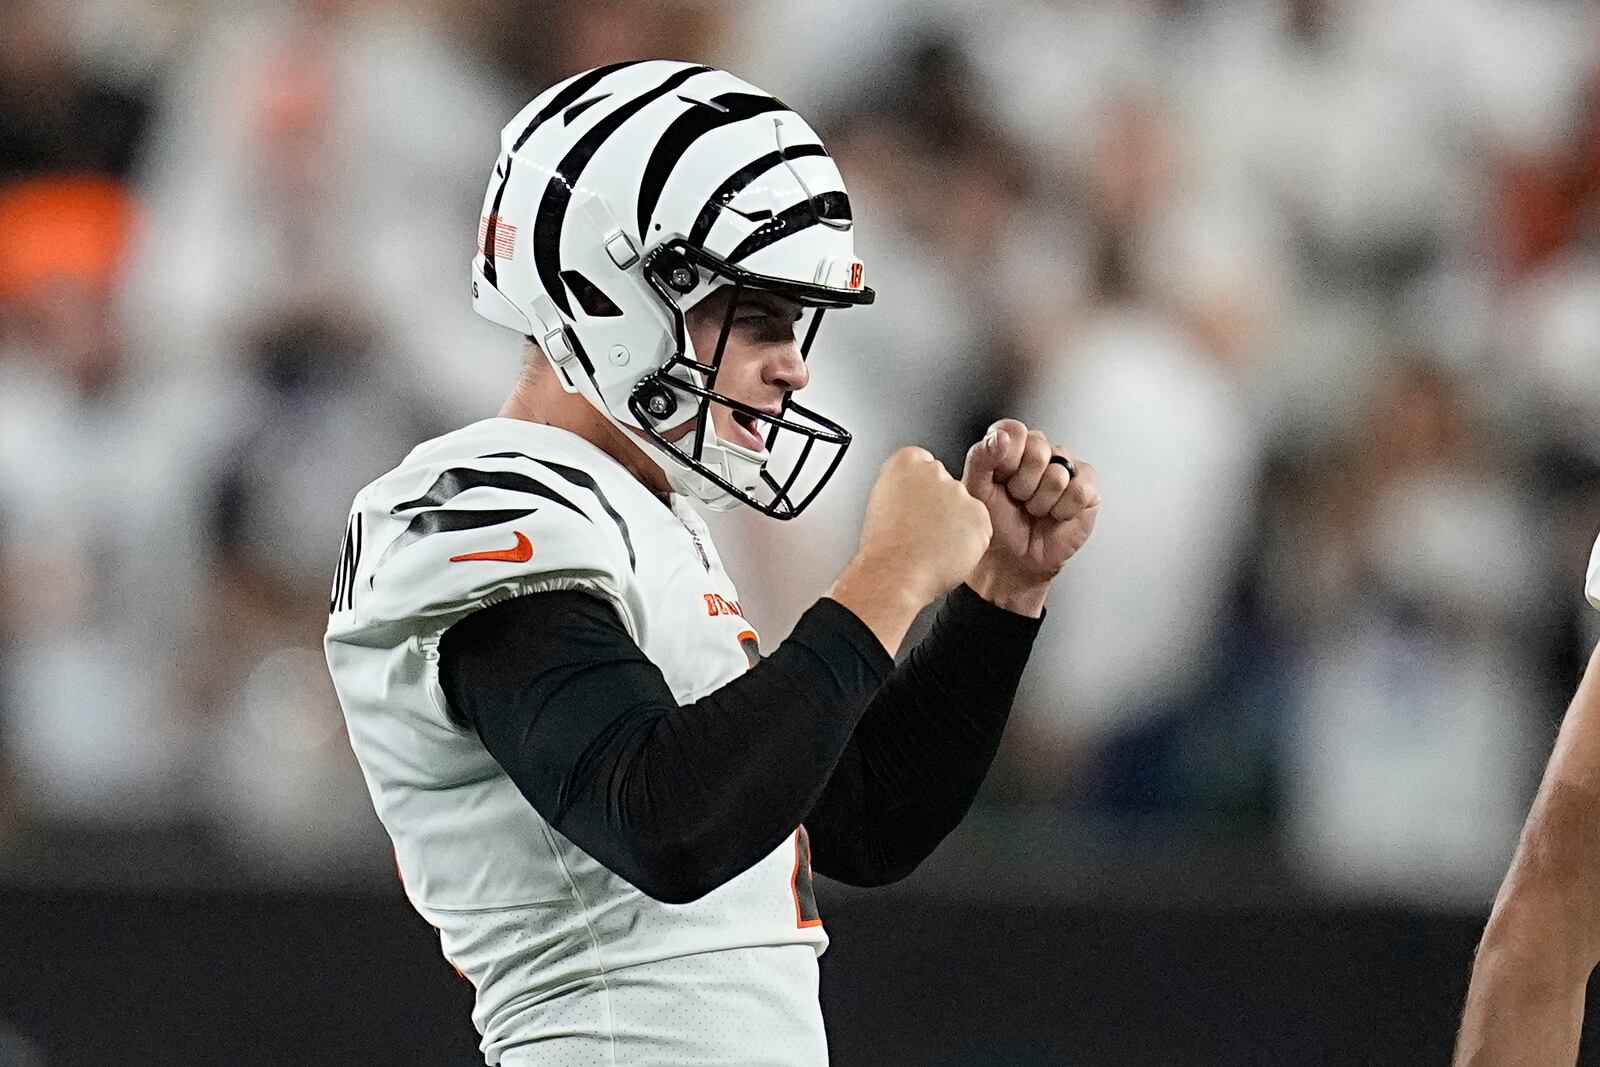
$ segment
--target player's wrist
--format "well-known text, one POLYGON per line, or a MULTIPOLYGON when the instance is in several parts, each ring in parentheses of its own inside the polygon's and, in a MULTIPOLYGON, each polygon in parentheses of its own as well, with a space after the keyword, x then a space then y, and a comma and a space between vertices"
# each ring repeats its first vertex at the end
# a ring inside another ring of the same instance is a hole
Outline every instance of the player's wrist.
POLYGON ((985 558, 976 566, 966 582, 980 597, 999 608, 1033 618, 1041 617, 1044 610, 1051 578, 1015 573, 985 558))
POLYGON ((901 567, 859 556, 845 568, 829 589, 826 595, 851 611, 873 631, 890 655, 895 654, 916 616, 937 594, 926 594, 924 585, 901 567))
POLYGON ((880 552, 858 552, 840 575, 836 584, 843 583, 854 590, 868 591, 887 606, 896 606, 914 615, 942 594, 947 589, 913 557, 880 552))

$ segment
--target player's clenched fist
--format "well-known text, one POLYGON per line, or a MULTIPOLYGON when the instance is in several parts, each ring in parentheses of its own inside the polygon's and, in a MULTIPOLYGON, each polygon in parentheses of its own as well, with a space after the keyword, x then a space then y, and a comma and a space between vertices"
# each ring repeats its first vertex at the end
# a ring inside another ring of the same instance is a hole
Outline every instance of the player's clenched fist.
POLYGON ((989 513, 934 457, 923 448, 907 447, 898 451, 885 463, 869 498, 858 557, 896 582, 923 606, 964 580, 989 545, 991 530, 989 513))
POLYGON ((985 505, 994 532, 988 549, 970 581, 979 592, 998 603, 1035 615, 1042 606, 1045 589, 1067 560, 1085 544, 1093 530, 1100 503, 1093 468, 1017 420, 1005 419, 994 424, 985 438, 972 446, 967 455, 962 481, 971 495, 985 505))

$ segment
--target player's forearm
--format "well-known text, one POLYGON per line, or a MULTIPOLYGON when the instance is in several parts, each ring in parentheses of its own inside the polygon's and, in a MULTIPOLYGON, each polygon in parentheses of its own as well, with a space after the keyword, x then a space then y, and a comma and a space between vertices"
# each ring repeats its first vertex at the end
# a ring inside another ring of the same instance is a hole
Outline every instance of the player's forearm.
POLYGON ((1455 1067, 1554 1067, 1575 1062, 1581 1030, 1588 970, 1559 941, 1561 930, 1558 911, 1524 898, 1505 908, 1498 907, 1478 949, 1454 1062, 1455 1067))
POLYGON ((1484 933, 1475 963, 1457 1051, 1457 1067, 1571 1063, 1575 1057, 1588 978, 1600 958, 1600 839, 1595 828, 1600 825, 1600 653, 1597 649, 1566 717, 1508 873, 1484 933))
POLYGON ((474 727, 487 750, 538 812, 579 847, 646 894, 672 904, 695 900, 759 861, 795 830, 820 795, 864 710, 893 665, 870 633, 840 605, 821 603, 806 613, 789 640, 756 666, 693 704, 679 706, 658 668, 644 656, 606 603, 582 592, 539 593, 484 609, 454 626, 442 641, 440 679, 452 708, 474 727))
POLYGON ((904 877, 931 854, 967 813, 994 759, 1040 621, 1000 609, 965 586, 949 594, 930 633, 873 699, 821 800, 806 822, 812 836, 814 869, 831 877, 854 884, 880 885, 904 877))
POLYGON ((578 814, 589 819, 613 811, 609 824, 622 823, 639 871, 648 871, 667 891, 647 893, 672 902, 695 899, 745 871, 793 833, 820 796, 882 676, 817 622, 816 615, 843 615, 838 605, 814 606, 788 640, 750 671, 693 704, 677 707, 658 719, 648 736, 616 751, 603 772, 592 776, 598 801, 578 814))

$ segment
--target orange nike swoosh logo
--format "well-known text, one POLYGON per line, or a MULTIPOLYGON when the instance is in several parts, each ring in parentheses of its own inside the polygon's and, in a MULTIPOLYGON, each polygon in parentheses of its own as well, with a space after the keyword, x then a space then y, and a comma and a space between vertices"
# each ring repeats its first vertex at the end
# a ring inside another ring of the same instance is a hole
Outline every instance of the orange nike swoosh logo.
POLYGON ((451 562, 479 560, 521 563, 526 562, 532 558, 534 551, 531 541, 520 531, 514 531, 516 542, 514 546, 508 549, 471 553, 450 557, 451 562))

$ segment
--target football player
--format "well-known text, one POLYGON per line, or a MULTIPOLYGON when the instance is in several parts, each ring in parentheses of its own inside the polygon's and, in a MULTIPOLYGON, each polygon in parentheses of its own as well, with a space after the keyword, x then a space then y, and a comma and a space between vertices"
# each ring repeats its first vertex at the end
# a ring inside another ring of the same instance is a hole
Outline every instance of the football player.
POLYGON ((547 90, 507 125, 484 205, 471 278, 476 309, 529 338, 527 366, 500 414, 424 444, 356 497, 331 598, 326 653, 376 810, 392 838, 408 899, 439 932, 446 957, 476 986, 475 1020, 489 1064, 801 1066, 826 1062, 816 959, 828 942, 812 890, 812 869, 854 885, 882 885, 909 874, 965 815, 995 753, 1053 576, 1090 536, 1099 504, 1092 470, 1017 421, 1001 421, 969 452, 961 482, 922 449, 905 448, 886 464, 869 499, 858 555, 768 657, 694 505, 750 507, 781 520, 799 515, 839 464, 849 433, 792 399, 810 377, 805 357, 825 312, 872 302, 853 248, 851 207, 838 170, 810 125, 774 97, 718 69, 646 60, 597 68, 547 90), (894 658, 915 614, 944 596, 932 633, 896 668, 894 658))
MULTIPOLYGON (((1477 952, 1455 1059, 1456 1067, 1554 1067, 1576 1063, 1589 979, 1600 960, 1600 650, 1597 646, 1565 718, 1507 876, 1498 895, 1477 952)), ((1600 544, 1597 540, 1589 566, 1585 593, 1591 605, 1600 610, 1600 544)))

